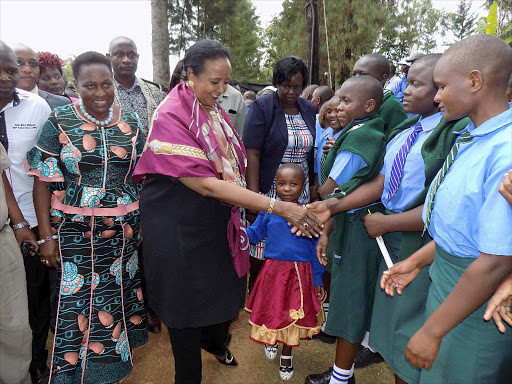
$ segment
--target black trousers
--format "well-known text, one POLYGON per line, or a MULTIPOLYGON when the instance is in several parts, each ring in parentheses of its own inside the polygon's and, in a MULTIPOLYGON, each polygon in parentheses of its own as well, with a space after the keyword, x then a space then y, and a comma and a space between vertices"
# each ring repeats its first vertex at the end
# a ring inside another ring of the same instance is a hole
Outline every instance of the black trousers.
MULTIPOLYGON (((27 283, 27 289, 29 313, 29 322, 32 332, 33 339, 32 342, 32 359, 29 370, 42 369, 46 366, 46 362, 48 355, 46 348, 46 343, 49 331, 50 315, 50 294, 49 271, 47 267, 41 262, 39 256, 26 256, 24 261, 27 283)), ((38 227, 31 228, 38 238, 38 227)))
POLYGON ((175 363, 175 384, 201 384, 202 370, 201 349, 217 356, 222 356, 226 353, 228 332, 231 320, 223 323, 196 328, 188 328, 180 329, 168 327, 175 363))

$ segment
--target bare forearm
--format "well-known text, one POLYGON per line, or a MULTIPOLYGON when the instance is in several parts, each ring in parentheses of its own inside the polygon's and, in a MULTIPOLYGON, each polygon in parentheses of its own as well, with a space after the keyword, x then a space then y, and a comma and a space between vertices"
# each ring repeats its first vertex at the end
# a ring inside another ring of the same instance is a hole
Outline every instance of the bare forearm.
POLYGON ((48 183, 40 180, 37 176, 34 178, 33 197, 34 205, 38 221, 38 226, 39 230, 40 238, 44 238, 52 235, 50 220, 50 213, 51 193, 48 188, 48 183))
POLYGON ((431 241, 425 245, 417 251, 411 255, 408 259, 416 265, 420 269, 428 265, 432 264, 434 260, 435 250, 435 241, 431 241))
POLYGON ((367 205, 380 200, 384 186, 384 175, 380 174, 372 180, 362 185, 346 196, 340 199, 329 199, 326 201, 330 210, 332 215, 367 205))
POLYGON ((415 232, 422 231, 424 225, 422 219, 422 215, 423 205, 422 205, 413 209, 402 213, 391 215, 386 215, 386 227, 388 230, 388 232, 415 232))
MULTIPOLYGON (((185 185, 203 196, 213 198, 237 206, 257 211, 265 211, 269 208, 270 198, 239 186, 238 185, 221 180, 213 178, 180 178, 180 181, 185 185)), ((283 209, 281 200, 276 202, 273 212, 280 215, 283 209)))
POLYGON ((318 188, 318 192, 322 200, 325 200, 326 197, 334 191, 334 189, 338 187, 338 185, 332 178, 328 178, 324 184, 318 188))
MULTIPOLYGON (((4 172, 2 172, 2 179, 5 191, 5 195, 8 209, 8 215, 10 219, 13 224, 19 224, 25 220, 21 211, 15 199, 12 189, 4 172)), ((0 224, 3 225, 4 223, 0 224)))
POLYGON ((423 327, 429 332, 440 339, 488 300, 508 273, 512 272, 512 257, 492 255, 481 253, 477 259, 468 267, 447 298, 431 316, 427 320, 423 327))

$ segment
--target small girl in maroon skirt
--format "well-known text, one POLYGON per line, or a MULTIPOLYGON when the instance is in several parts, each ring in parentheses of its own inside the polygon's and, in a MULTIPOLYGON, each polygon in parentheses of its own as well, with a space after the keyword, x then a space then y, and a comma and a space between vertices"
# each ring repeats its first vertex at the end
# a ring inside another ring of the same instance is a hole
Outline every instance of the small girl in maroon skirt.
MULTIPOLYGON (((265 252, 265 263, 260 272, 247 302, 245 309, 251 313, 249 321, 251 325, 250 338, 257 342, 263 343, 266 356, 271 360, 276 357, 278 350, 278 343, 282 343, 283 347, 280 359, 280 376, 282 380, 289 380, 293 377, 292 348, 298 346, 301 339, 307 339, 319 333, 324 319, 324 315, 321 303, 326 297, 322 280, 323 268, 318 262, 315 249, 317 241, 306 237, 299 237, 291 233, 291 228, 283 218, 269 213, 260 213, 255 222, 247 230, 250 243, 257 243, 267 236, 265 252)), ((304 172, 298 164, 287 163, 280 166, 276 175, 276 193, 282 201, 298 203, 298 199, 304 187, 304 172)))

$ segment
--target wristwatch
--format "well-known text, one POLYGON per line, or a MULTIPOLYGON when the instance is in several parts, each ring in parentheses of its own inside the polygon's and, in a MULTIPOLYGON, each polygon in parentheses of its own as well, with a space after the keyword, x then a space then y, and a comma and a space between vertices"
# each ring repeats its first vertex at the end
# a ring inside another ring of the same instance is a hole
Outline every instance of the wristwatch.
POLYGON ((28 227, 30 226, 28 222, 24 221, 21 222, 17 224, 12 225, 12 228, 14 231, 28 226, 28 227))

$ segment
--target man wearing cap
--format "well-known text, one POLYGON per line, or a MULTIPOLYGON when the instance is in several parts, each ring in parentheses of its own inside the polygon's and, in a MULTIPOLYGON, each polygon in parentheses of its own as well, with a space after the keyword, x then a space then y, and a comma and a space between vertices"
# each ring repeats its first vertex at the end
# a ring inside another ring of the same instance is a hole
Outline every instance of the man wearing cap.
POLYGON ((405 60, 405 63, 400 63, 398 64, 402 64, 401 70, 404 74, 404 76, 395 91, 394 94, 400 102, 402 102, 404 97, 404 93, 403 93, 407 87, 407 74, 410 67, 413 63, 421 57, 425 55, 421 53, 417 53, 405 60))

